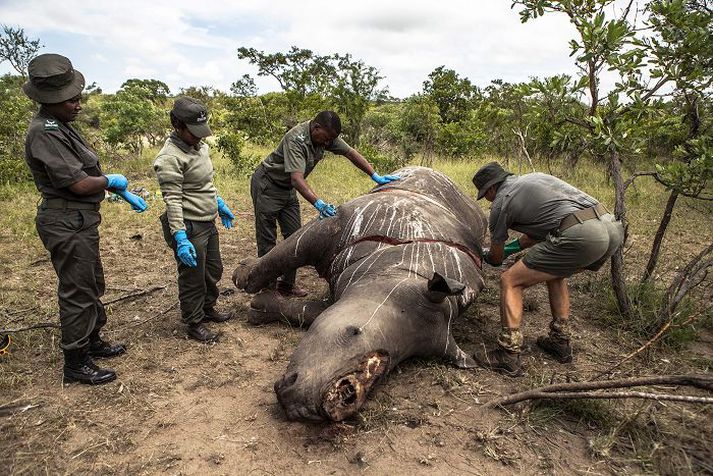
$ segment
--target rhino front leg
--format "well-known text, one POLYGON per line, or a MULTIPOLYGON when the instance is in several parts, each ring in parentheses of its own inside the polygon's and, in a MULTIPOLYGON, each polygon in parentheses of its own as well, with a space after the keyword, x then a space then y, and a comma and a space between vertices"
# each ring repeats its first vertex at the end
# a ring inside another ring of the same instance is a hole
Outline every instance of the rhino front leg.
POLYGON ((324 300, 301 300, 283 297, 279 292, 265 289, 252 299, 248 315, 248 322, 252 324, 257 325, 278 321, 282 321, 293 326, 307 328, 311 325, 315 318, 331 305, 331 302, 324 300))
POLYGON ((313 220, 305 225, 287 239, 279 243, 265 255, 260 258, 249 258, 242 261, 235 270, 232 277, 235 286, 250 293, 258 292, 287 271, 294 270, 306 265, 312 265, 319 268, 321 263, 330 261, 333 254, 333 237, 337 236, 340 228, 338 217, 322 220, 313 220))

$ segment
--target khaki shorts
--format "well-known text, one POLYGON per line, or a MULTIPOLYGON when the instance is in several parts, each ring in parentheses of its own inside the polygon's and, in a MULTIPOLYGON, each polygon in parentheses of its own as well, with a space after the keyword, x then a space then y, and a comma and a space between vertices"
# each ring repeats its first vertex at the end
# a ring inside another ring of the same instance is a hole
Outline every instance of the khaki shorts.
POLYGON ((610 214, 606 214, 597 219, 588 220, 570 227, 562 232, 553 232, 547 235, 544 241, 538 243, 529 249, 522 261, 528 268, 554 275, 560 277, 568 277, 583 269, 598 271, 621 245, 624 237, 623 225, 610 214))

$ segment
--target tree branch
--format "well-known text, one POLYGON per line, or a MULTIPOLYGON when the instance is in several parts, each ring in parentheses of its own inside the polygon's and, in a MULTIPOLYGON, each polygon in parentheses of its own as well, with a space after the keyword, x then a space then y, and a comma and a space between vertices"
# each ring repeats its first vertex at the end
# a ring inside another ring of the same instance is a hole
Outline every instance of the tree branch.
POLYGON ((495 404, 500 405, 506 405, 520 402, 525 400, 544 399, 612 399, 635 398, 653 399, 659 401, 676 401, 688 403, 694 403, 713 404, 713 397, 701 397, 685 395, 681 395, 661 394, 635 391, 613 392, 600 392, 592 391, 590 392, 533 392, 526 395, 522 394, 516 401, 509 401, 505 399, 495 404))
POLYGON ((145 290, 131 293, 125 296, 124 296, 102 303, 106 306, 129 299, 132 299, 144 295, 152 293, 159 290, 165 289, 166 285, 158 286, 145 290))
MULTIPOLYGON (((493 402, 488 403, 488 406, 508 405, 531 399, 550 398, 554 394, 571 394, 580 396, 569 396, 560 398, 610 398, 608 397, 583 397, 584 393, 572 393, 582 391, 650 385, 678 385, 691 386, 707 390, 713 391, 713 377, 705 375, 666 375, 662 376, 641 377, 602 381, 580 382, 560 383, 529 390, 511 395, 493 402)), ((611 398, 630 398, 622 396, 615 396, 611 398)), ((594 395, 609 395, 601 392, 594 395)), ((709 403, 713 403, 712 397, 709 403)))
POLYGON ((30 330, 34 329, 49 328, 61 328, 61 325, 53 323, 41 323, 26 327, 14 329, 0 329, 0 334, 8 334, 21 332, 30 330))

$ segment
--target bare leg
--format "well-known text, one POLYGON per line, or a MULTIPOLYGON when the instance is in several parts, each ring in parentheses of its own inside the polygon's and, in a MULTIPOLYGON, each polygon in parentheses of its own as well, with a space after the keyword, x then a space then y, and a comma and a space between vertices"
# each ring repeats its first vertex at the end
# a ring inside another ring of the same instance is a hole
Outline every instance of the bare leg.
MULTIPOLYGON (((523 302, 522 298, 523 290, 535 284, 542 282, 548 282, 552 281, 561 279, 556 276, 546 273, 528 268, 524 265, 522 261, 518 262, 502 274, 500 282, 501 300, 501 323, 504 328, 516 329, 520 327, 523 313, 523 302)), ((567 308, 569 307, 568 293, 566 296, 567 308)), ((566 293, 566 283, 564 283, 564 288, 566 293)))
POLYGON ((567 282, 565 278, 557 278, 546 282, 548 290, 552 319, 565 321, 569 319, 570 303, 567 282))

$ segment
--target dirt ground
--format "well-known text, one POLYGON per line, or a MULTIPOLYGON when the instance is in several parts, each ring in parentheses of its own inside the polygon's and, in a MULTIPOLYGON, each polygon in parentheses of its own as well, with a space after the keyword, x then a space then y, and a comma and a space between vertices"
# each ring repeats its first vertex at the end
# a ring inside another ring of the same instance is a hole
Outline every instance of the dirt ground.
MULTIPOLYGON (((281 375, 304 331, 277 324, 255 327, 245 321, 250 296, 234 289, 228 278, 238 261, 254 253, 249 214, 239 215, 240 232, 220 230, 225 268, 220 309, 234 311, 234 320, 210 326, 222 333, 217 345, 202 345, 187 339, 178 315, 175 265, 154 221, 108 234, 102 225, 102 251, 108 286, 106 303, 141 290, 160 289, 109 305, 108 339, 127 342, 128 354, 106 363, 118 371, 119 379, 105 386, 62 385, 57 329, 17 333, 9 354, 0 357, 0 406, 29 406, 23 411, 0 413, 0 467, 5 474, 71 473, 132 474, 446 474, 616 474, 713 472, 711 407, 632 401, 523 405, 507 410, 484 408, 483 404, 497 397, 551 381, 584 380, 615 363, 639 344, 614 328, 606 329, 595 319, 605 306, 588 293, 607 279, 607 271, 576 278, 572 284, 576 358, 572 364, 562 365, 547 358, 533 346, 536 336, 544 332, 550 316, 544 287, 528 292, 525 332, 527 377, 512 380, 484 370, 461 370, 437 360, 411 360, 401 365, 377 387, 356 419, 339 424, 308 424, 286 420, 271 388, 281 375)), ((2 246, 1 292, 5 325, 15 327, 35 322, 56 322, 56 279, 43 249, 6 241, 2 246)), ((484 342, 492 343, 498 328, 497 270, 487 269, 487 286, 477 305, 460 318, 454 334, 462 349, 471 352, 484 342)), ((659 353, 622 367, 623 376, 708 371, 713 348, 709 335, 683 354, 659 353)), ((300 281, 315 295, 326 293, 326 286, 311 269, 300 270, 300 281)))

